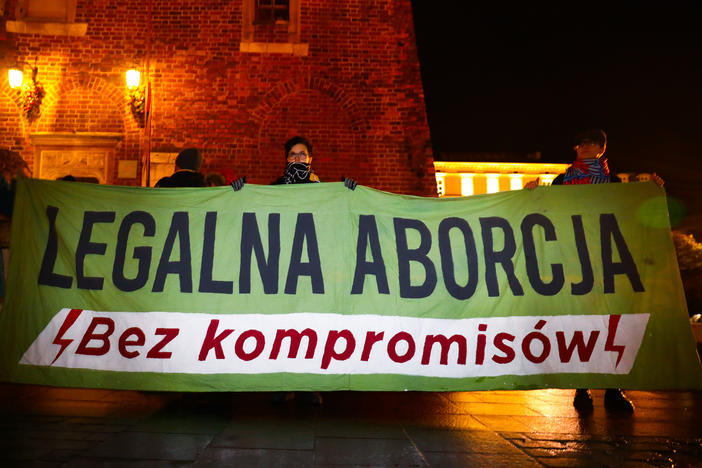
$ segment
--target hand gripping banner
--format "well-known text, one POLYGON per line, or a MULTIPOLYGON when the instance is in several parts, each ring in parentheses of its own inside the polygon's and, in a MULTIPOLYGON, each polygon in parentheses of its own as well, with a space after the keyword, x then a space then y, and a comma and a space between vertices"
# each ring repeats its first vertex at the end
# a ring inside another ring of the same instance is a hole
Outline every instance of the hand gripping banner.
POLYGON ((0 378, 7 381, 64 386, 185 391, 290 390, 467 390, 555 388, 702 389, 702 371, 691 331, 670 231, 664 191, 652 183, 610 184, 540 188, 464 198, 438 199, 395 195, 360 186, 351 192, 341 182, 278 187, 249 185, 236 192, 229 188, 153 189, 20 179, 13 220, 7 297, 0 318, 0 378))

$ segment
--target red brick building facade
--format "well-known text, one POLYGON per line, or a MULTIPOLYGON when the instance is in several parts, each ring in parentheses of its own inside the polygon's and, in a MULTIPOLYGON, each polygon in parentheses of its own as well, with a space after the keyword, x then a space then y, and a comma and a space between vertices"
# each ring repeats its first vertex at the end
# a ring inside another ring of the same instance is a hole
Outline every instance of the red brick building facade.
POLYGON ((51 2, 5 0, 0 37, 2 75, 0 82, 0 147, 20 152, 37 177, 43 164, 44 173, 62 147, 92 147, 77 137, 87 136, 108 149, 104 164, 104 183, 138 186, 148 153, 172 153, 191 145, 201 149, 205 158, 204 172, 231 169, 252 183, 267 184, 279 176, 284 166, 283 142, 294 134, 304 135, 314 143, 314 168, 323 181, 339 181, 342 175, 353 177, 361 184, 392 192, 436 196, 433 162, 409 0, 292 0, 288 2, 247 0, 64 0, 51 2), (7 70, 14 67, 22 69, 26 84, 37 66, 37 80, 46 90, 38 119, 27 120, 21 106, 21 90, 9 88, 7 70), (145 127, 131 114, 124 73, 132 67, 141 70, 142 88, 151 88, 151 113, 145 127), (260 18, 259 3, 286 4, 289 11, 269 22, 260 18))

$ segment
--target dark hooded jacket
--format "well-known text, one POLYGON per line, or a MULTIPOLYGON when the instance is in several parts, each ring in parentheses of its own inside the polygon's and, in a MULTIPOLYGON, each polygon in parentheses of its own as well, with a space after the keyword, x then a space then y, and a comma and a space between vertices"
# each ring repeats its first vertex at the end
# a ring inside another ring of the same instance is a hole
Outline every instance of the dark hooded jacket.
POLYGON ((199 172, 195 172, 187 170, 180 170, 169 176, 161 178, 156 184, 155 187, 163 188, 184 187, 205 187, 207 186, 205 178, 203 174, 199 172))

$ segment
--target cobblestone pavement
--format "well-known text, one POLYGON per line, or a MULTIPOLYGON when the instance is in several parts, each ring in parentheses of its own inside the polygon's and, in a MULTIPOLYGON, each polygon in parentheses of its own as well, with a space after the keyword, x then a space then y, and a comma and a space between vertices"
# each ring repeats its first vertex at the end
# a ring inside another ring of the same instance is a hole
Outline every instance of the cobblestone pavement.
POLYGON ((290 467, 413 466, 463 467, 469 466, 550 467, 702 466, 702 392, 626 392, 637 407, 633 415, 608 414, 603 407, 603 390, 593 391, 595 410, 589 417, 579 417, 572 407, 572 390, 553 390, 431 393, 425 392, 326 392, 322 407, 308 406, 299 398, 281 405, 272 404, 268 393, 187 394, 59 388, 26 385, 0 384, 1 441, 0 466, 73 467, 179 467, 183 466, 240 467, 290 467))

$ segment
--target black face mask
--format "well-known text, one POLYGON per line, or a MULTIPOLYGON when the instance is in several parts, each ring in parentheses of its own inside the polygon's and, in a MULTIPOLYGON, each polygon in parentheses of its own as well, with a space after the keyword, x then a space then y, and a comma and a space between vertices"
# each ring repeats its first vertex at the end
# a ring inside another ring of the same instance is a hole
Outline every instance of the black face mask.
POLYGON ((289 184, 304 183, 309 182, 310 174, 310 166, 308 163, 296 162, 287 162, 285 170, 283 177, 285 184, 289 184))

